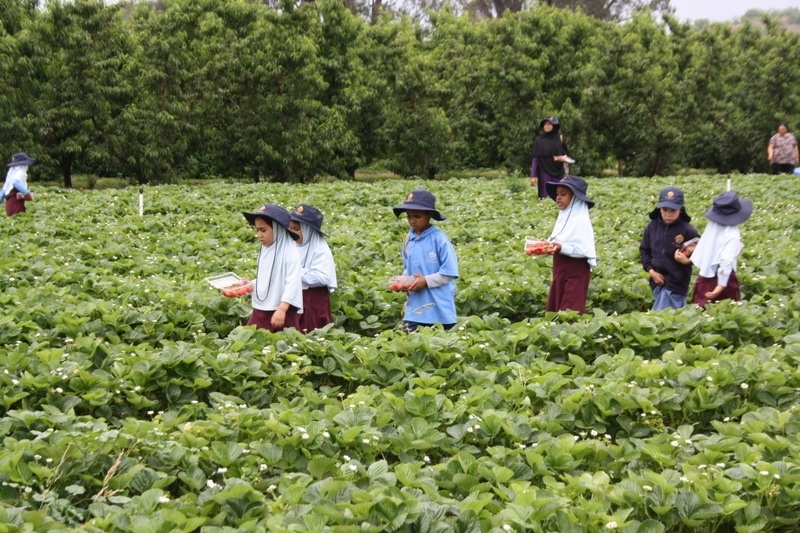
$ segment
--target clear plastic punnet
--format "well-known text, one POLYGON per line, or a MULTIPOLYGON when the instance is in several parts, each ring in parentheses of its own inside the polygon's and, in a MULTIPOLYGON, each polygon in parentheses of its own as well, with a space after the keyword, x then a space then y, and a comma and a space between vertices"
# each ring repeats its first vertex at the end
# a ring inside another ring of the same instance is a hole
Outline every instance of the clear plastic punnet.
POLYGON ((527 255, 546 255, 551 253, 553 249, 553 245, 550 241, 529 236, 525 237, 525 246, 524 250, 527 255))

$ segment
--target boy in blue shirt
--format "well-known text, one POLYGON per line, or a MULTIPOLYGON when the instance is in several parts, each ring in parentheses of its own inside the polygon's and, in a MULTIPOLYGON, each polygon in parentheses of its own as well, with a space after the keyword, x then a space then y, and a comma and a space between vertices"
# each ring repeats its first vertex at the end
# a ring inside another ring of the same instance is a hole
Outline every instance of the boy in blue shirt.
POLYGON ((395 216, 405 211, 410 229, 404 240, 402 255, 404 262, 404 275, 412 275, 415 279, 407 289, 409 294, 404 314, 403 331, 412 332, 421 326, 431 326, 437 323, 442 324, 445 329, 451 329, 456 323, 455 294, 455 281, 458 276, 458 263, 454 248, 446 235, 430 223, 432 219, 441 221, 446 219, 435 207, 435 195, 425 190, 413 190, 407 197, 403 204, 393 208, 395 216))

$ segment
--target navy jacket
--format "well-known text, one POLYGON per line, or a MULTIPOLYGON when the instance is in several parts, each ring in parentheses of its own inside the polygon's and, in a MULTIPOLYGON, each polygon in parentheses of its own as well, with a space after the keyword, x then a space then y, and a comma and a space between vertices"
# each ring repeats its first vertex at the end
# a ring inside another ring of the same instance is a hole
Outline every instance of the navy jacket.
MULTIPOLYGON (((677 294, 684 295, 688 293, 692 271, 692 265, 683 265, 674 259, 674 254, 686 241, 699 236, 698 231, 690 223, 690 218, 683 210, 677 220, 671 224, 667 225, 660 216, 660 212, 657 208, 650 215, 651 220, 646 227, 639 249, 641 262, 644 270, 648 273, 651 268, 664 276, 666 289, 677 294)), ((650 282, 651 288, 655 288, 655 284, 651 277, 650 282)))

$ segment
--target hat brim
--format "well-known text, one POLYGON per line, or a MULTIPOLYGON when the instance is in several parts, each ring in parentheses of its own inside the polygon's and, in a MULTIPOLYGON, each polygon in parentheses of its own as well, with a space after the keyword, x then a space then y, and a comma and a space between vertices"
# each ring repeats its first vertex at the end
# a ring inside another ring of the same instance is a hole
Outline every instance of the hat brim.
POLYGON ((438 221, 444 221, 447 217, 443 215, 437 210, 428 208, 428 207, 417 204, 406 203, 401 206, 394 207, 393 210, 395 216, 399 216, 402 212, 413 211, 411 210, 430 212, 432 218, 438 221))
POLYGON ((258 218, 269 220, 279 225, 285 229, 293 240, 299 240, 300 236, 296 233, 290 230, 287 224, 285 224, 280 221, 261 212, 242 212, 242 213, 246 219, 251 225, 255 225, 255 220, 258 218))
POLYGON ((322 236, 327 237, 330 235, 320 229, 322 228, 313 224, 312 224, 307 220, 302 219, 291 213, 290 216, 290 220, 300 223, 306 224, 307 225, 321 234, 322 236))
POLYGON ((753 209, 753 204, 751 200, 744 198, 739 198, 740 208, 738 212, 727 215, 713 211, 713 205, 703 216, 707 219, 721 225, 728 226, 738 225, 746 221, 752 213, 753 209))
POLYGON ((675 202, 665 201, 661 201, 657 203, 656 208, 668 208, 676 210, 679 210, 684 207, 684 206, 675 202))
POLYGON ((546 189, 551 199, 556 200, 556 194, 558 186, 563 186, 569 188, 573 192, 573 196, 586 203, 588 208, 592 208, 596 204, 591 200, 586 195, 581 192, 576 190, 573 185, 567 182, 547 182, 546 185, 546 189))
POLYGON ((35 163, 36 159, 26 159, 28 160, 14 161, 6 165, 7 167, 20 166, 29 166, 35 163))

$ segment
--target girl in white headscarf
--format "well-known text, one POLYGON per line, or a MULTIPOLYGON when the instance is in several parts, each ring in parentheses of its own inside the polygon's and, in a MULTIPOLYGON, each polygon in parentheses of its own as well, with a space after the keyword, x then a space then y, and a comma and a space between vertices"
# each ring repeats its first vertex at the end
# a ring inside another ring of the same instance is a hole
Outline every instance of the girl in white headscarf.
MULTIPOLYGON (((736 276, 737 259, 743 248, 738 225, 747 220, 752 213, 753 205, 751 199, 739 198, 736 192, 728 191, 717 196, 713 201, 712 207, 703 215, 710 220, 690 258, 691 262, 700 269, 696 279, 692 301, 704 308, 707 303, 725 299, 740 300, 739 282, 736 276)), ((675 257, 678 261, 684 260, 685 255, 678 251, 675 257)))
POLYGON ((591 270, 596 267, 597 261, 593 228, 588 210, 595 205, 586 195, 588 186, 582 178, 569 175, 560 181, 547 183, 546 188, 551 198, 556 201, 559 213, 553 232, 548 240, 552 242, 553 266, 553 277, 548 296, 546 311, 576 310, 581 314, 585 313, 591 270))
POLYGON ((301 330, 305 332, 320 328, 333 322, 330 303, 330 293, 337 288, 337 277, 332 253, 325 239, 326 235, 321 229, 324 217, 316 207, 304 203, 295 208, 291 215, 290 229, 300 236, 297 243, 301 264, 301 277, 303 293, 303 312, 300 317, 301 330))
POLYGON ((250 283, 253 289, 251 293, 253 312, 248 324, 275 332, 290 327, 300 330, 299 315, 303 309, 299 256, 294 242, 299 236, 289 230, 289 213, 282 207, 270 204, 263 204, 257 212, 244 212, 244 216, 256 229, 258 238, 262 245, 258 257, 257 278, 250 283))
POLYGON ((27 174, 29 166, 36 161, 29 157, 24 153, 17 153, 12 156, 12 161, 7 164, 8 170, 6 178, 0 196, 0 202, 7 198, 6 207, 7 216, 9 216, 26 211, 25 205, 25 201, 34 200, 27 186, 27 174))

